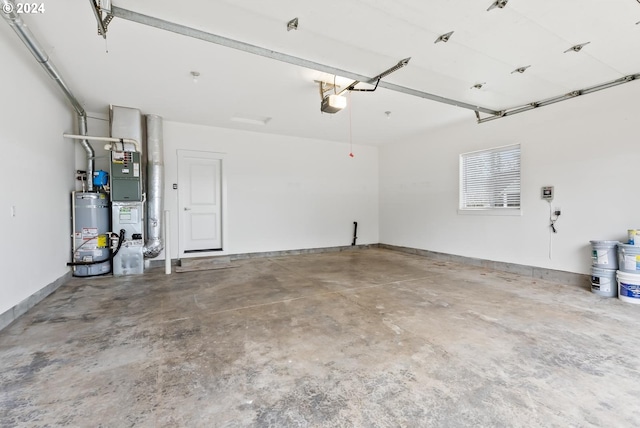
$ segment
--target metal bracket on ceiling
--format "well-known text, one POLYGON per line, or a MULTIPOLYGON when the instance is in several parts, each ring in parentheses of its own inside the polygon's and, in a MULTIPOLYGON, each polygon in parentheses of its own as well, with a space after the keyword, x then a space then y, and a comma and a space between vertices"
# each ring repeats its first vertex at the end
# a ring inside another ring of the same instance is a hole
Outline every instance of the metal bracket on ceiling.
POLYGON ((442 42, 447 43, 454 32, 455 31, 451 31, 449 32, 441 35, 434 41, 434 45, 436 43, 442 42))
POLYGON ((495 8, 500 8, 500 9, 504 8, 507 4, 509 0, 495 0, 487 10, 488 11, 489 11, 495 8))
POLYGON ((588 45, 591 42, 585 42, 587 43, 578 44, 571 47, 565 51, 564 52, 564 53, 573 52, 580 52, 584 46, 588 45))
POLYGON ((299 21, 297 17, 288 22, 287 25, 287 31, 295 30, 299 29, 298 28, 299 21))
POLYGON ((522 74, 523 73, 530 67, 532 66, 530 65, 526 65, 528 66, 519 67, 512 71, 511 74, 518 73, 522 74))
POLYGON ((326 93, 333 90, 335 93, 340 87, 341 86, 335 84, 317 80, 313 81, 319 84, 320 96, 322 100, 326 97, 326 93))
POLYGON ((106 35, 108 26, 114 17, 111 13, 111 0, 89 0, 90 3, 98 24, 98 28, 97 33, 105 39, 106 39, 106 35))

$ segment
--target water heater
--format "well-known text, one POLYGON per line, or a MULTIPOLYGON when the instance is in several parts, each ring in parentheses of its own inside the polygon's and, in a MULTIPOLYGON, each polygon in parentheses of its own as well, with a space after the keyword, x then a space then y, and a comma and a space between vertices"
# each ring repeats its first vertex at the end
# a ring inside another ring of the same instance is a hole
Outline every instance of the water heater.
POLYGON ((84 263, 73 266, 74 276, 83 277, 106 274, 111 271, 111 263, 108 234, 109 230, 109 201, 105 193, 72 192, 73 216, 73 263, 84 263))

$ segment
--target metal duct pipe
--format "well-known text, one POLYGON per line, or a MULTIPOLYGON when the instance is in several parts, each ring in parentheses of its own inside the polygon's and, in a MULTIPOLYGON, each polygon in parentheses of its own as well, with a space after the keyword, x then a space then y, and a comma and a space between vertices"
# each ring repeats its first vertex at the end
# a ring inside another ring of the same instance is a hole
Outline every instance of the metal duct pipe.
MULTIPOLYGON (((164 248, 163 241, 163 228, 162 221, 163 211, 164 173, 162 117, 155 115, 146 115, 147 139, 147 198, 146 241, 143 251, 146 258, 156 258, 164 248)), ((170 257, 169 254, 164 257, 170 257)))
MULTIPOLYGON (((66 97, 73 107, 78 116, 78 124, 79 134, 83 135, 87 135, 87 116, 85 111, 77 99, 73 94, 63 79, 55 66, 50 60, 45 50, 35 38, 30 30, 21 18, 16 12, 16 6, 13 0, 0 0, 0 13, 51 78, 56 82, 66 97)), ((81 145, 85 150, 87 157, 87 191, 93 191, 93 175, 95 167, 95 152, 87 140, 81 140, 81 145)))
MULTIPOLYGON (((95 153, 92 147, 87 139, 83 139, 79 142, 86 152, 87 164, 86 168, 87 182, 87 188, 88 192, 92 192, 94 189, 93 183, 93 179, 95 167, 95 153)), ((87 117, 83 109, 83 114, 78 114, 78 128, 80 136, 86 136, 88 132, 87 123, 87 117)))

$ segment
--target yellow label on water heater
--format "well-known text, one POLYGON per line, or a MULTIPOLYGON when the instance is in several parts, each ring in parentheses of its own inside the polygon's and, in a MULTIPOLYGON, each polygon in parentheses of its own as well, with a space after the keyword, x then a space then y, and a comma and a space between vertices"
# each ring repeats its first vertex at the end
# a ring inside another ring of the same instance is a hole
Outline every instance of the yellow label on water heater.
POLYGON ((100 248, 105 248, 107 245, 107 235, 99 235, 97 238, 97 247, 100 248))

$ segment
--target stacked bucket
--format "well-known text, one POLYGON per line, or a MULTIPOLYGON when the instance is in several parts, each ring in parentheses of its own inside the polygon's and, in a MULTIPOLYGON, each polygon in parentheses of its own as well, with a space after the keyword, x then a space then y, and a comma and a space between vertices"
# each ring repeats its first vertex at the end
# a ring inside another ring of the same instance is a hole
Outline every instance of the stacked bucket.
POLYGON ((621 300, 629 303, 640 304, 640 229, 628 230, 629 241, 625 244, 617 241, 591 241, 592 249, 591 288, 593 293, 606 297, 617 297, 621 300))
POLYGON ((619 241, 590 241, 592 245, 592 251, 591 288, 592 292, 604 297, 616 297, 618 294, 618 287, 616 281, 616 275, 618 267, 618 257, 616 251, 619 241))
POLYGON ((618 244, 618 260, 619 270, 617 271, 618 293, 618 298, 626 302, 640 304, 640 230, 633 229, 628 231, 629 239, 628 244, 618 244))

